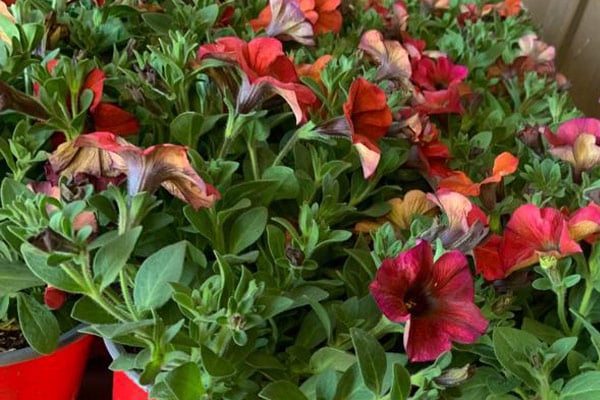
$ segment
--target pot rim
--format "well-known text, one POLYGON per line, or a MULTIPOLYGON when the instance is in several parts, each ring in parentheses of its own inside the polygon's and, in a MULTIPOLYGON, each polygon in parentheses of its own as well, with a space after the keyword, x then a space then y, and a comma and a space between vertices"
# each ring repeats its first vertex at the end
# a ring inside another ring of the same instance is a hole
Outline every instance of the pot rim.
POLYGON ((75 341, 79 338, 85 335, 78 330, 84 328, 86 324, 79 324, 70 330, 64 333, 59 337, 59 341, 57 347, 52 354, 42 354, 37 352, 32 348, 30 346, 23 348, 6 352, 0 353, 0 367, 10 366, 11 365, 54 354, 59 350, 69 344, 75 341))
MULTIPOLYGON (((103 338, 104 343, 113 361, 119 357, 122 354, 126 353, 124 346, 114 342, 107 338, 103 338)), ((150 391, 150 385, 143 385, 139 383, 140 373, 132 370, 121 370, 112 372, 120 372, 125 374, 139 387, 149 393, 150 391)))

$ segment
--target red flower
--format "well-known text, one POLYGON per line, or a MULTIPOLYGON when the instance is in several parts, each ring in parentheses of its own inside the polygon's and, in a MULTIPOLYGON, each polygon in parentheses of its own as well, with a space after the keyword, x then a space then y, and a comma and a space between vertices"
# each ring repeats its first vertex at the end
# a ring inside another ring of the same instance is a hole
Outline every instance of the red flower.
POLYGON ((372 176, 379 162, 380 156, 380 151, 377 144, 378 140, 385 135, 392 122, 392 112, 387 104, 385 92, 375 84, 369 82, 363 78, 360 77, 351 84, 347 102, 343 105, 344 115, 349 127, 352 140, 360 156, 364 177, 368 178, 372 176))
MULTIPOLYGON (((104 72, 98 68, 94 68, 89 72, 84 81, 80 90, 80 96, 86 90, 90 90, 93 96, 92 101, 89 107, 89 111, 94 124, 95 130, 108 131, 123 136, 134 135, 138 133, 139 129, 139 123, 134 115, 126 111, 111 103, 102 102, 104 83, 106 77, 104 72)), ((51 74, 59 61, 54 59, 47 62, 46 67, 51 74)), ((64 141, 64 136, 61 140, 54 140, 54 148, 64 141)), ((39 91, 39 85, 34 82, 34 93, 37 95, 39 91)))
POLYGON ((394 259, 386 259, 377 272, 376 278, 370 285, 371 292, 383 314, 393 322, 405 322, 404 343, 410 361, 428 361, 436 359, 440 354, 451 349, 451 342, 470 343, 474 342, 486 331, 488 323, 474 303, 474 290, 472 278, 466 257, 458 251, 451 251, 444 254, 434 264, 432 250, 428 242, 422 241, 412 249, 401 253, 394 259))
POLYGON ((384 40, 382 34, 376 30, 369 30, 362 35, 358 48, 362 50, 379 65, 376 78, 379 79, 396 79, 400 80, 410 78, 412 73, 412 69, 407 50, 397 41, 388 40, 384 40))
POLYGON ((451 157, 448 147, 443 143, 439 141, 439 131, 436 125, 432 123, 426 115, 417 113, 405 118, 404 137, 408 139, 413 145, 409 159, 409 165, 423 169, 428 177, 439 178, 445 177, 453 172, 447 166, 447 162, 451 157))
POLYGON ((276 94, 280 96, 288 103, 296 118, 296 122, 300 123, 306 119, 305 112, 316 100, 315 94, 307 87, 300 83, 294 65, 285 55, 281 42, 273 38, 256 38, 247 43, 236 37, 224 37, 216 40, 216 44, 202 45, 198 52, 198 59, 213 58, 237 64, 244 75, 244 80, 238 94, 237 105, 239 111, 248 112, 261 104, 268 97, 276 94))
POLYGON ((220 194, 213 186, 206 184, 191 166, 187 157, 187 147, 169 144, 161 144, 142 149, 109 132, 96 132, 79 136, 75 142, 75 147, 88 147, 101 149, 114 154, 113 167, 128 176, 128 192, 131 196, 143 191, 153 192, 161 185, 173 195, 188 203, 195 209, 212 206, 214 202, 220 198, 220 194))
POLYGON ((526 204, 519 207, 513 214, 508 223, 504 232, 504 237, 493 237, 479 249, 475 249, 476 268, 487 280, 501 279, 518 269, 525 268, 537 262, 542 255, 552 256, 559 258, 583 251, 580 246, 569 236, 569 228, 566 220, 559 210, 552 208, 539 208, 532 204, 526 204))

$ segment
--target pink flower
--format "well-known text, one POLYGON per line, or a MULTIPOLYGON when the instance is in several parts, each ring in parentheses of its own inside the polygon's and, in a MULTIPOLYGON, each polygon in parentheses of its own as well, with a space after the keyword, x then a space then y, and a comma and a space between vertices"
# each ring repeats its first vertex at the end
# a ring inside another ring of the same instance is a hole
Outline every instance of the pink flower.
POLYGON ((405 322, 404 343, 410 361, 428 361, 436 359, 440 354, 451 349, 451 342, 473 343, 487 330, 488 322, 474 303, 474 286, 466 257, 458 251, 451 251, 444 254, 434 264, 432 249, 428 242, 422 241, 413 248, 400 254, 394 259, 386 259, 377 272, 375 280, 370 285, 371 292, 383 314, 393 322, 405 322))
POLYGON ((544 132, 546 137, 551 146, 550 153, 561 159, 571 163, 574 169, 575 175, 579 175, 584 171, 588 171, 600 164, 600 121, 593 118, 575 118, 560 125, 555 135, 548 132, 544 132))
MULTIPOLYGON (((277 37, 283 40, 292 40, 305 45, 314 45, 313 32, 313 27, 306 17, 302 5, 298 0, 270 0, 268 5, 260 14, 258 18, 250 21, 252 28, 256 31, 264 27, 266 34, 271 37, 277 37)), ((314 6, 314 2, 310 5, 314 6)))
POLYGON ((143 191, 153 192, 161 185, 173 195, 188 203, 195 209, 210 207, 221 197, 216 188, 204 182, 192 167, 187 159, 187 147, 169 144, 161 144, 142 149, 109 132, 97 132, 79 136, 75 142, 75 147, 89 147, 101 149, 115 154, 116 161, 113 166, 128 176, 128 192, 131 196, 143 191))
POLYGON ((595 242, 598 238, 598 234, 600 233, 600 206, 595 203, 590 203, 590 204, 575 211, 569 216, 567 222, 570 236, 577 241, 583 239, 591 243, 595 242))
POLYGON ((407 50, 397 41, 388 40, 384 40, 382 33, 376 30, 369 30, 362 35, 360 43, 358 47, 362 50, 379 65, 376 78, 380 80, 383 79, 394 79, 401 80, 411 78, 412 70, 407 50))

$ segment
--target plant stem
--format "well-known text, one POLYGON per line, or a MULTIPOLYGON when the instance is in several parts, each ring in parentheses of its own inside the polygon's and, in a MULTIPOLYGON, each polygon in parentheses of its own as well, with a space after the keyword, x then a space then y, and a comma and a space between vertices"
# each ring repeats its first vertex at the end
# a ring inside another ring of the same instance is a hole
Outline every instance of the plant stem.
POLYGON ((256 150, 253 141, 249 140, 246 141, 247 145, 247 148, 250 159, 253 177, 254 180, 258 180, 260 177, 258 162, 256 154, 256 150))
POLYGON ((273 162, 271 166, 276 166, 280 164, 283 159, 289 152, 293 147, 297 141, 298 139, 298 131, 297 129, 294 133, 288 140, 280 151, 279 153, 273 162))
POLYGON ((131 315, 135 320, 140 320, 135 309, 127 283, 127 278, 124 267, 119 273, 120 286, 123 298, 125 302, 126 306, 129 311, 131 315))
MULTIPOLYGON (((585 280, 585 289, 578 311, 583 317, 587 317, 589 311, 590 301, 594 288, 590 282, 591 280, 589 278, 585 280)), ((582 327, 582 323, 580 319, 576 319, 573 327, 571 332, 573 336, 578 336, 580 331, 582 327)))
POLYGON ((571 330, 567 321, 566 317, 565 308, 565 304, 566 292, 565 287, 561 285, 554 290, 557 296, 557 306, 558 316, 563 332, 567 335, 569 335, 571 330))

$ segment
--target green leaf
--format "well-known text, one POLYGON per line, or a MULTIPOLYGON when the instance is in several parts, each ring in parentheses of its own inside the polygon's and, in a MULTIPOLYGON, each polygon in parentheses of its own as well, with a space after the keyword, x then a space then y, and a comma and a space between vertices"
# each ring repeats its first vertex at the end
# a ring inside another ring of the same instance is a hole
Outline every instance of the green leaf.
POLYGON ((281 380, 269 384, 259 393, 259 397, 268 400, 308 400, 307 398, 300 390, 297 386, 290 382, 281 380))
POLYGON ((194 148, 196 147, 196 143, 199 137, 199 127, 201 126, 203 119, 203 115, 199 113, 188 111, 179 115, 171 122, 170 127, 171 137, 181 144, 194 148))
POLYGON ((393 369, 393 381, 391 389, 390 398, 397 400, 403 400, 408 399, 411 387, 411 382, 410 375, 406 368, 400 364, 394 364, 393 369))
POLYGON ((109 324, 117 322, 115 318, 108 313, 96 303, 88 297, 81 297, 74 305, 71 312, 71 317, 79 321, 91 324, 109 324))
POLYGON ((150 256, 144 261, 136 275, 133 294, 135 306, 141 311, 159 308, 169 300, 172 290, 169 282, 176 282, 180 279, 183 269, 187 243, 182 241, 168 246, 161 249, 150 256))
POLYGON ((104 289, 113 283, 130 257, 134 249, 142 230, 142 226, 139 226, 114 238, 100 248, 96 253, 94 258, 93 267, 95 278, 100 280, 100 290, 104 289))
POLYGON ((600 396, 600 371, 589 371, 575 377, 566 383, 560 394, 559 400, 597 400, 600 396))
POLYGON ((44 252, 27 242, 24 242, 20 248, 22 256, 30 270, 39 278, 45 282, 59 289, 73 293, 85 293, 81 286, 59 267, 50 267, 47 262, 48 258, 48 254, 44 252))
POLYGON ((160 34, 167 34, 172 27, 174 23, 173 19, 170 15, 163 13, 151 13, 147 12, 141 14, 142 18, 147 25, 155 31, 160 34))
POLYGON ((358 365, 365 385, 377 396, 381 395, 381 390, 387 366, 386 358, 384 349, 375 338, 359 328, 352 328, 350 331, 352 341, 358 360, 358 365))
POLYGON ((181 365, 167 374, 163 381, 156 384, 152 389, 149 396, 159 398, 162 400, 199 400, 205 393, 205 391, 199 366, 195 363, 190 362, 181 365))
POLYGON ((234 373, 235 369, 229 361, 224 358, 220 357, 206 346, 202 345, 201 344, 200 351, 203 365, 206 370, 211 376, 215 377, 219 377, 228 376, 234 373))
POLYGON ((558 366, 561 362, 575 346, 578 340, 578 337, 565 337, 555 341, 551 346, 545 355, 546 361, 545 359, 544 366, 546 371, 551 371, 558 366))
POLYGON ((4 260, 0 260, 0 296, 17 293, 22 290, 37 286, 41 286, 45 283, 38 278, 37 278, 25 264, 17 263, 4 260))
POLYGON ((234 254, 238 254, 258 240, 264 231, 265 229, 268 217, 268 210, 264 207, 256 207, 245 212, 236 219, 231 229, 229 237, 228 236, 230 252, 234 254))
POLYGON ((494 328, 493 339, 494 350, 498 360, 505 369, 520 379, 532 389, 536 390, 538 387, 538 381, 536 377, 538 373, 531 363, 532 356, 536 355, 541 348, 541 343, 536 337, 529 333, 521 330, 505 327, 494 328))
POLYGON ((108 324, 94 325, 83 328, 79 331, 101 336, 110 339, 115 339, 141 329, 153 326, 156 322, 152 319, 147 319, 131 322, 108 324))
POLYGON ((263 173, 262 179, 279 181, 275 185, 277 186, 277 190, 273 194, 273 199, 292 199, 297 197, 299 192, 299 184, 293 169, 285 166, 273 166, 266 169, 263 173))
POLYGON ((0 188, 0 199, 3 206, 5 207, 11 203, 15 200, 20 196, 25 196, 31 198, 35 197, 34 196, 33 192, 26 187, 25 185, 10 178, 5 177, 2 181, 0 188))
POLYGON ((356 362, 356 356, 342 350, 330 347, 321 347, 310 358, 309 366, 311 373, 316 374, 320 373, 329 369, 333 369, 337 371, 344 372, 356 362))
POLYGON ((23 334, 30 346, 39 353, 46 354, 52 353, 56 348, 60 334, 60 329, 57 320, 49 309, 35 300, 34 298, 24 293, 18 293, 17 298, 17 308, 20 325, 23 334))

